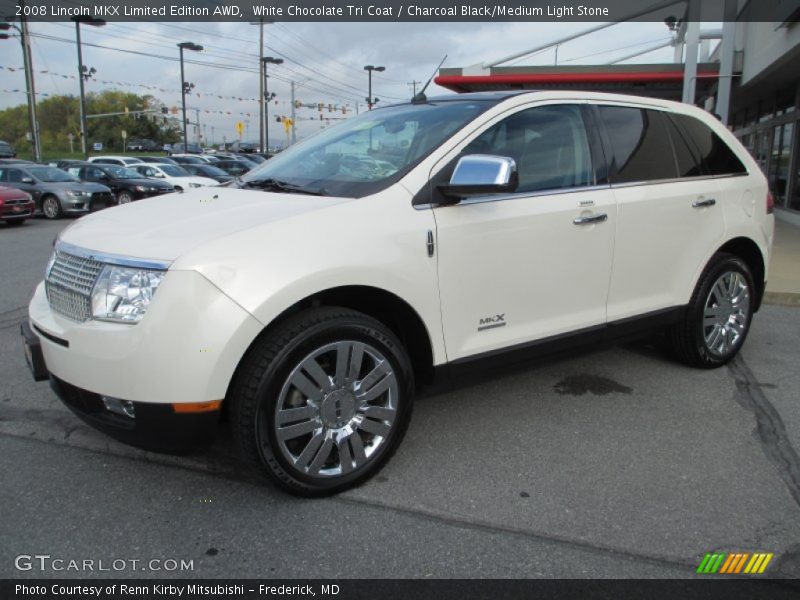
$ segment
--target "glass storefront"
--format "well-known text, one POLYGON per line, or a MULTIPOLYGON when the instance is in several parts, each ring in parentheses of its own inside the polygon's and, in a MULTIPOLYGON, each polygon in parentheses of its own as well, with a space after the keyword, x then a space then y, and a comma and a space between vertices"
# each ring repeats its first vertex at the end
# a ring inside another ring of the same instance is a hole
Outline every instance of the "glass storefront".
POLYGON ((734 132, 751 154, 767 177, 777 206, 788 210, 800 211, 800 136, 798 132, 800 124, 797 107, 790 99, 800 97, 794 90, 784 90, 775 96, 775 101, 763 98, 761 102, 741 109, 735 114, 732 122, 736 124, 734 132))

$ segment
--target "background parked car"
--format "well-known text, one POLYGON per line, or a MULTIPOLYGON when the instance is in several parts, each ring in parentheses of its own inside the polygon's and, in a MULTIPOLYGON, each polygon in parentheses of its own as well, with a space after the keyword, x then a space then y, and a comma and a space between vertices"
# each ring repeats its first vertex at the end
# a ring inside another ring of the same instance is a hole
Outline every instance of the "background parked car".
POLYGON ((185 164, 183 167, 188 173, 202 177, 208 177, 213 179, 220 183, 224 183, 232 180, 233 176, 229 175, 223 170, 214 165, 185 164))
POLYGON ((0 158, 15 158, 17 154, 13 147, 9 143, 4 141, 0 141, 0 158))
POLYGON ((198 155, 176 154, 172 154, 170 157, 174 162, 180 165, 191 164, 196 164, 200 165, 205 164, 209 164, 198 155))
POLYGON ((88 162, 93 163, 97 163, 110 164, 122 166, 128 166, 136 164, 140 164, 143 162, 138 158, 122 156, 93 156, 88 159, 88 162))
POLYGON ((193 175, 177 165, 161 164, 142 164, 132 166, 131 169, 148 178, 159 179, 173 185, 176 191, 184 191, 185 189, 194 188, 212 185, 217 185, 217 180, 193 175))
POLYGON ((70 167, 82 165, 87 164, 92 164, 80 159, 55 159, 48 162, 48 166, 56 167, 63 170, 67 170, 70 167))
POLYGON ((19 189, 0 185, 0 219, 9 225, 19 225, 34 214, 35 204, 31 196, 27 193, 19 189))
POLYGON ((114 194, 119 204, 124 204, 135 200, 172 192, 174 191, 173 185, 159 180, 146 178, 131 169, 114 165, 99 163, 93 163, 81 166, 68 168, 68 172, 81 180, 101 183, 109 187, 114 194))
POLYGON ((219 162, 214 165, 228 174, 234 177, 240 176, 248 172, 253 168, 253 164, 237 160, 227 159, 219 162))
POLYGON ((170 157, 162 156, 142 156, 138 157, 142 162, 147 163, 168 164, 172 164, 177 165, 178 163, 170 157))
POLYGON ((69 173, 51 166, 18 164, 18 165, 0 165, 0 184, 20 189, 30 194, 35 202, 35 211, 41 211, 48 219, 56 219, 65 214, 82 214, 117 204, 110 189, 105 185, 80 181, 69 173))
POLYGON ((185 153, 196 154, 202 154, 202 148, 199 144, 190 142, 186 144, 180 143, 175 143, 171 145, 170 154, 181 154, 185 153))

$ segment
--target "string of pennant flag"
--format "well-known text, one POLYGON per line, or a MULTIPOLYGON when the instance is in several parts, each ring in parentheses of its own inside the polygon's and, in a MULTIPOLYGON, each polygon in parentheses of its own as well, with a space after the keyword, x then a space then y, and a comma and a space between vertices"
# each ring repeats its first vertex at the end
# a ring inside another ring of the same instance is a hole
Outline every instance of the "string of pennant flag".
MULTIPOLYGON (((235 116, 249 118, 255 118, 259 116, 258 112, 237 111, 223 110, 210 108, 210 109, 193 109, 186 109, 191 113, 198 111, 203 114, 208 114, 228 116, 235 116)), ((333 117, 324 117, 322 113, 317 117, 296 117, 296 121, 314 121, 318 120, 323 121, 339 120, 341 118, 333 117)), ((0 89, 0 93, 12 93, 27 94, 26 90, 22 89, 0 89)), ((162 113, 162 116, 172 115, 175 119, 178 112, 178 108, 174 106, 167 109, 167 113, 162 113)), ((55 96, 54 94, 36 92, 36 96, 42 97, 55 96)), ((280 116, 277 120, 283 120, 287 118, 280 116)), ((316 104, 312 107, 316 108, 316 104)))
MULTIPOLYGON (((91 77, 91 81, 105 85, 115 85, 125 87, 140 88, 145 90, 178 95, 182 92, 178 89, 164 88, 159 86, 140 83, 107 80, 91 77)), ((327 103, 304 103, 298 100, 295 103, 295 108, 310 108, 320 110, 326 109, 330 112, 341 112, 345 114, 351 108, 349 104, 335 105, 327 103)), ((193 91, 186 96, 201 98, 212 98, 242 102, 257 103, 259 98, 254 97, 230 96, 193 91)), ((73 75, 57 73, 47 70, 40 70, 35 73, 51 75, 50 76, 76 80, 78 75, 73 75)), ((276 106, 291 106, 291 101, 276 99, 270 102, 276 106)), ((24 71, 24 67, 13 67, 0 65, 0 70, 7 70, 11 72, 24 71)), ((37 92, 35 96, 47 97, 59 94, 50 94, 37 92)), ((9 93, 26 92, 22 90, 2 90, 2 92, 9 93)), ((223 112, 219 114, 235 114, 232 112, 223 112)))

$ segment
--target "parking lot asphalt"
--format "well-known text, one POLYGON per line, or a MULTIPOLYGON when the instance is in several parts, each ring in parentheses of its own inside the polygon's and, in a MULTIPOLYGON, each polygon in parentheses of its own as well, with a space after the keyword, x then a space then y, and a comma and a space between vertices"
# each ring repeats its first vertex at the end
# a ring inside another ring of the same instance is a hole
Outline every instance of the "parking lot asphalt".
POLYGON ((420 397, 404 444, 379 476, 357 489, 330 499, 300 501, 240 470, 225 427, 212 448, 187 457, 158 456, 120 445, 86 426, 61 405, 45 383, 34 383, 25 365, 17 328, 49 255, 53 236, 69 222, 32 221, 19 228, 0 227, 0 446, 3 484, 0 498, 0 577, 86 575, 91 573, 18 572, 13 557, 38 551, 69 558, 145 558, 166 556, 195 560, 196 577, 691 577, 706 551, 775 552, 767 577, 800 577, 800 377, 796 363, 800 308, 765 306, 757 315, 741 356, 728 367, 711 371, 692 370, 674 362, 655 345, 640 343, 578 354, 420 397))

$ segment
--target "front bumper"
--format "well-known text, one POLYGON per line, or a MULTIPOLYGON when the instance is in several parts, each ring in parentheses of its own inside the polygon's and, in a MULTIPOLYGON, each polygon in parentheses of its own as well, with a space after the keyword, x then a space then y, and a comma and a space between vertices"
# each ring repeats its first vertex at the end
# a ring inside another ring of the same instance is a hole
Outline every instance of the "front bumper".
POLYGON ((5 220, 11 220, 28 218, 33 216, 35 204, 31 201, 24 204, 5 204, 0 207, 0 221, 5 220))
POLYGON ((69 409, 89 425, 124 443, 149 451, 169 453, 184 453, 208 445, 214 438, 219 420, 220 410, 184 414, 176 412, 171 405, 140 402, 132 402, 134 417, 122 416, 106 408, 101 395, 79 388, 51 375, 50 384, 52 389, 69 409))
POLYGON ((77 323, 51 310, 43 284, 39 285, 29 305, 30 326, 39 339, 48 371, 59 379, 83 390, 128 401, 172 405, 224 400, 232 376, 242 356, 264 326, 196 271, 170 271, 160 286, 152 305, 140 323, 133 325, 92 320, 77 323))
POLYGON ((43 355, 40 339, 26 320, 20 328, 24 342, 25 356, 35 381, 50 380, 51 388, 68 408, 80 418, 95 428, 124 443, 154 452, 180 453, 192 450, 209 444, 213 439, 219 419, 220 410, 216 409, 182 414, 173 405, 142 402, 129 403, 132 415, 126 415, 108 409, 102 395, 79 388, 49 373, 43 355))

